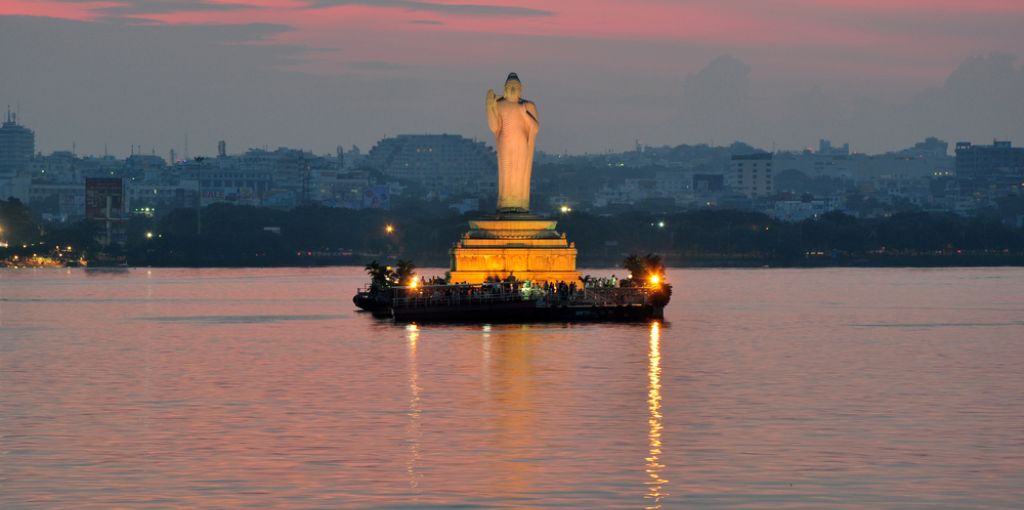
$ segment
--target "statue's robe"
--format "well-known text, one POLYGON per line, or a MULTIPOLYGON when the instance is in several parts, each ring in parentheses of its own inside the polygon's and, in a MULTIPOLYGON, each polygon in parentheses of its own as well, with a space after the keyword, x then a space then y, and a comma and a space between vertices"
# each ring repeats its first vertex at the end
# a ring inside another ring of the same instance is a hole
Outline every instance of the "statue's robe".
POLYGON ((498 166, 498 212, 529 212, 531 170, 536 138, 539 127, 536 105, 532 102, 522 99, 515 103, 500 98, 493 107, 488 108, 488 124, 496 139, 498 166))

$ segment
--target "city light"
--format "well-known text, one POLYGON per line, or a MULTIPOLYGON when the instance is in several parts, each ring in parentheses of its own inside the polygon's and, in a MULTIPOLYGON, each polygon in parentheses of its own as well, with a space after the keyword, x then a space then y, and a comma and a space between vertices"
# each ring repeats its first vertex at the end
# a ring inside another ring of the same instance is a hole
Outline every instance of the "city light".
POLYGON ((567 205, 563 205, 560 207, 560 211, 562 214, 566 214, 572 211, 571 207, 570 207, 567 205))
POLYGON ((388 224, 385 226, 385 230, 386 234, 393 234, 395 229, 393 225, 392 224, 388 224))
POLYGON ((663 221, 659 221, 658 223, 658 227, 660 228, 664 228, 665 226, 665 222, 663 221))
POLYGON ((417 288, 419 283, 418 280, 415 275, 411 275, 409 283, 409 287, 412 289, 416 289, 417 288))
POLYGON ((660 277, 657 275, 652 275, 649 279, 651 285, 656 286, 660 284, 660 277))
POLYGON ((152 239, 154 236, 155 235, 151 232, 147 232, 146 231, 145 236, 148 239, 152 239))

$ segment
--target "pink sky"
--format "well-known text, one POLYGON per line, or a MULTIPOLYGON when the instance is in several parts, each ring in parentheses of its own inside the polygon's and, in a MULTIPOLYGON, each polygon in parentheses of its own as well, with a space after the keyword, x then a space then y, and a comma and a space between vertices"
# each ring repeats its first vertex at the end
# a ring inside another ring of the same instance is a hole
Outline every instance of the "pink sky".
MULTIPOLYGON (((0 5, 0 22, 5 15, 35 17, 7 19, 73 20, 110 37, 143 37, 147 27, 167 37, 129 57, 141 60, 152 54, 171 54, 188 61, 188 51, 213 56, 219 49, 197 47, 196 29, 231 34, 225 25, 254 30, 255 37, 228 35, 205 43, 265 48, 265 57, 242 63, 227 62, 235 75, 257 74, 264 63, 281 72, 297 72, 358 82, 367 87, 366 93, 355 86, 316 99, 366 104, 360 115, 397 118, 421 116, 422 122, 381 121, 377 132, 347 136, 364 144, 385 133, 435 129, 437 120, 445 120, 441 128, 464 133, 478 128, 473 122, 433 111, 389 111, 386 104, 371 110, 369 96, 388 90, 409 94, 400 84, 422 78, 425 95, 457 101, 450 93, 468 82, 475 88, 499 85, 503 74, 514 69, 526 79, 526 96, 564 103, 566 116, 541 114, 567 131, 598 102, 615 105, 617 123, 624 113, 634 117, 635 127, 569 137, 541 137, 544 150, 596 150, 610 146, 627 146, 637 137, 661 144, 691 141, 664 132, 688 113, 669 113, 662 103, 675 100, 682 83, 722 55, 731 55, 749 66, 750 101, 766 120, 800 98, 791 96, 820 89, 839 102, 869 98, 879 104, 906 101, 925 90, 939 88, 966 58, 998 53, 1024 57, 1024 0, 579 0, 498 2, 490 0, 125 0, 4 0, 0 5)), ((870 139, 871 126, 834 133, 858 144, 858 133, 865 132, 864 145, 878 145, 880 138, 870 139)), ((751 135, 723 127, 721 132, 702 141, 751 135)), ((785 143, 807 145, 812 126, 785 143)), ((23 96, 39 93, 26 77, 23 96)), ((1017 134, 1014 128, 994 130, 993 137, 1017 134)), ((8 48, 19 62, 23 48, 8 48)), ((74 32, 66 27, 53 29, 59 34, 74 32)), ((906 134, 907 139, 937 131, 906 134)))
MULTIPOLYGON (((430 53, 419 51, 424 41, 441 34, 479 34, 485 44, 487 35, 663 42, 719 47, 734 53, 771 50, 800 53, 799 49, 824 48, 869 59, 877 73, 888 73, 912 60, 931 71, 917 73, 923 79, 941 79, 961 58, 986 51, 1018 51, 1024 49, 1024 38, 1017 33, 1024 19, 1024 2, 1011 0, 701 0, 685 2, 670 0, 581 0, 497 2, 486 0, 454 2, 448 0, 335 2, 335 6, 313 7, 317 0, 226 0, 146 2, 116 1, 6 0, 0 7, 0 14, 30 15, 92 21, 108 19, 112 14, 170 24, 226 24, 271 23, 288 25, 294 30, 277 36, 275 41, 313 47, 319 51, 307 57, 313 69, 331 70, 336 63, 373 61, 446 65, 456 65, 475 52, 454 45, 430 53), (353 49, 348 34, 357 33, 365 43, 353 49), (169 8, 153 9, 153 5, 171 4, 169 8), (219 10, 225 4, 237 8, 219 10)), ((808 68, 825 62, 802 55, 800 59, 808 68)), ((850 70, 863 74, 863 65, 850 70)), ((653 60, 649 67, 661 65, 653 60)))

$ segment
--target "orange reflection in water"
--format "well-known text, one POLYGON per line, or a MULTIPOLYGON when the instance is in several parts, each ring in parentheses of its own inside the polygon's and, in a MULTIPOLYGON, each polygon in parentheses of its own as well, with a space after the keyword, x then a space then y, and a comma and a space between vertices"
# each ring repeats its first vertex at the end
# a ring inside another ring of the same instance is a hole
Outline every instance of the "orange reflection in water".
POLYGON ((538 341, 537 335, 527 326, 502 328, 492 331, 487 327, 488 341, 483 344, 483 354, 490 362, 488 396, 497 414, 494 426, 494 445, 505 454, 495 460, 493 486, 489 489, 495 497, 516 500, 534 492, 534 480, 542 474, 537 472, 539 467, 534 457, 541 448, 537 443, 536 433, 538 428, 536 412, 538 398, 534 384, 534 343, 538 341))
POLYGON ((649 387, 647 403, 649 411, 648 424, 648 436, 649 450, 646 459, 646 472, 649 478, 645 483, 648 489, 644 497, 649 500, 648 509, 661 508, 663 498, 669 494, 662 491, 663 486, 669 482, 661 476, 665 467, 660 461, 662 453, 662 417, 660 330, 660 322, 654 321, 650 326, 648 377, 649 387))
POLYGON ((415 324, 408 324, 406 328, 408 344, 408 373, 409 399, 408 412, 409 420, 406 430, 409 457, 406 466, 410 489, 414 494, 419 494, 419 481, 422 476, 416 472, 420 461, 420 446, 422 437, 421 422, 421 403, 417 357, 417 344, 419 337, 419 327, 415 324))

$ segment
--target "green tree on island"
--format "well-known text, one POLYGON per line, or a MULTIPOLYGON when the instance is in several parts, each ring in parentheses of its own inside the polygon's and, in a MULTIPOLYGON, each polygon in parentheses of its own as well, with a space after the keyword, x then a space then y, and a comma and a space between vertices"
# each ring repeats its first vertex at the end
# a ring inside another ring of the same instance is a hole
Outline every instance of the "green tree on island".
POLYGON ((400 259, 397 262, 394 274, 395 280, 397 285, 408 285, 411 278, 413 277, 416 266, 411 261, 400 259))
POLYGON ((390 266, 382 265, 375 260, 365 266, 365 269, 371 278, 371 287, 381 289, 390 287, 394 278, 395 274, 390 266))
POLYGON ((623 262, 623 267, 630 272, 631 278, 634 282, 647 282, 654 276, 658 277, 660 281, 664 281, 665 273, 665 268, 661 256, 655 254, 649 253, 643 256, 633 254, 629 255, 623 262))

